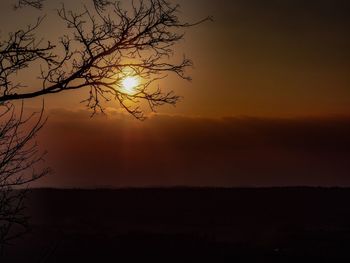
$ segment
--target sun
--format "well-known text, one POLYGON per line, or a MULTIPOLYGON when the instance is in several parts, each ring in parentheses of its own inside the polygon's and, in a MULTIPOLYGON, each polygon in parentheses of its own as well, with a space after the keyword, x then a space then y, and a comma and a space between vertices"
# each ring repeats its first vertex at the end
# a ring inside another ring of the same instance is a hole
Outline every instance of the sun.
POLYGON ((123 79, 121 83, 122 84, 122 88, 126 93, 131 94, 135 93, 136 89, 139 85, 139 81, 137 77, 135 76, 128 76, 124 78, 123 79))

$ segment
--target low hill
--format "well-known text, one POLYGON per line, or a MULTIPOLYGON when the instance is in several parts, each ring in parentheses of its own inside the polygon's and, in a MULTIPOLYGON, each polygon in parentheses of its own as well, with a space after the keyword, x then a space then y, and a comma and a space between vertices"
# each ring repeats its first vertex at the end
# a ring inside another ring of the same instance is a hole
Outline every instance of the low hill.
POLYGON ((114 263, 119 260, 152 258, 168 262, 190 259, 210 259, 215 262, 231 259, 247 262, 267 260, 271 262, 289 262, 317 260, 319 262, 350 262, 350 189, 332 188, 301 188, 253 188, 225 189, 199 188, 92 190, 82 190, 34 189, 30 191, 26 202, 27 208, 26 213, 31 216, 31 231, 6 249, 3 259, 10 262, 56 262, 85 261, 106 262, 102 259, 112 258, 114 263))

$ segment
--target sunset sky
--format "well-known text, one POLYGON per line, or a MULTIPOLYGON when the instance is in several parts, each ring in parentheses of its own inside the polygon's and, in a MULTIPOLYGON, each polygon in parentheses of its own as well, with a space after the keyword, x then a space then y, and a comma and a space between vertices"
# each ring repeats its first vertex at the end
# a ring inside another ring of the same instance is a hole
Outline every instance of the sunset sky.
MULTIPOLYGON (((68 187, 180 186, 288 186, 297 185, 330 186, 350 186, 350 34, 350 2, 341 0, 216 0, 179 0, 182 12, 179 16, 185 20, 196 21, 207 16, 213 16, 215 22, 207 22, 187 30, 185 38, 176 49, 175 60, 185 54, 194 61, 194 68, 188 70, 194 81, 188 82, 171 75, 157 83, 166 90, 173 90, 184 98, 175 107, 165 106, 158 108, 156 113, 149 113, 149 118, 142 122, 134 119, 120 109, 116 101, 105 104, 107 114, 90 118, 90 114, 80 102, 88 95, 86 90, 49 95, 45 97, 46 112, 49 118, 38 139, 41 148, 47 150, 46 162, 55 172, 38 182, 37 186, 68 187)), ((47 17, 38 34, 45 40, 57 41, 58 37, 65 34, 64 24, 59 22, 53 9, 58 7, 58 1, 50 0, 42 12, 30 9, 12 11, 11 0, 1 2, 0 17, 2 38, 10 31, 34 22, 38 15, 46 13, 47 17)), ((21 76, 30 85, 39 85, 35 78, 39 70, 39 64, 21 76)), ((40 98, 25 102, 28 109, 36 108, 42 102, 40 98)), ((78 0, 66 5, 77 10, 86 2, 78 0)))

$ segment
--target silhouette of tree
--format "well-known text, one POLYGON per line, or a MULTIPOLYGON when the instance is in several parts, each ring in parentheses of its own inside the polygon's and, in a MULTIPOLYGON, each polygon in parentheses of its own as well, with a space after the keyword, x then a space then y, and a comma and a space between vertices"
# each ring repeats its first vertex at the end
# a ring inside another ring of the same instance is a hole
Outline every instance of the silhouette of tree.
MULTIPOLYGON (((158 87, 154 87, 154 82, 167 76, 168 73, 174 73, 183 79, 190 80, 184 69, 192 65, 192 61, 185 57, 177 64, 171 61, 175 46, 184 36, 183 30, 210 19, 209 17, 195 23, 184 23, 178 18, 179 6, 164 0, 141 0, 129 1, 129 6, 124 7, 120 1, 104 0, 92 0, 93 4, 89 7, 84 6, 80 12, 73 12, 62 5, 57 11, 58 18, 66 23, 66 31, 61 35, 59 43, 45 42, 37 38, 36 31, 43 22, 45 17, 39 17, 34 24, 10 33, 6 39, 0 39, 0 121, 0 248, 21 233, 15 226, 25 229, 27 218, 23 213, 23 201, 26 191, 18 187, 27 185, 48 173, 48 169, 34 169, 44 156, 38 152, 34 137, 44 124, 42 110, 34 124, 28 129, 28 125, 34 121, 36 113, 24 118, 23 104, 17 114, 13 102, 71 90, 88 89, 88 97, 84 101, 94 114, 98 111, 103 111, 102 101, 115 100, 128 112, 138 119, 144 119, 144 110, 139 107, 140 101, 146 101, 151 109, 164 104, 175 104, 180 97, 171 92, 165 92, 158 87), (18 74, 39 64, 41 69, 39 77, 42 81, 42 85, 36 87, 19 81, 18 74), (141 80, 130 93, 123 89, 123 79, 136 76, 141 80), (31 176, 26 176, 31 169, 31 176)), ((15 0, 14 9, 30 7, 42 10, 46 0, 15 0)))
MULTIPOLYGON (((102 101, 116 100, 126 111, 139 119, 144 119, 144 110, 138 105, 142 101, 146 101, 151 109, 164 104, 175 104, 180 97, 171 92, 165 92, 161 89, 152 85, 155 81, 166 77, 168 73, 174 73, 183 79, 190 80, 189 76, 185 74, 185 69, 192 65, 192 61, 185 57, 178 63, 173 63, 171 57, 174 52, 174 47, 184 36, 183 29, 199 24, 209 18, 193 23, 181 22, 178 16, 179 6, 164 0, 146 0, 130 1, 130 6, 123 7, 120 1, 93 0, 93 7, 84 7, 81 12, 68 11, 63 4, 57 11, 58 17, 66 23, 67 31, 60 37, 60 41, 57 45, 50 42, 44 44, 37 40, 34 32, 44 20, 40 17, 34 25, 11 34, 7 40, 0 43, 0 59, 4 62, 0 67, 0 102, 27 99, 60 92, 85 88, 89 90, 88 96, 84 103, 94 112, 103 111, 102 101), (30 91, 26 90, 23 85, 7 75, 31 66, 35 62, 39 62, 41 66, 41 72, 40 77, 43 84, 39 87, 31 87, 30 91), (132 93, 123 89, 123 79, 131 76, 136 76, 142 80, 134 88, 132 93), (14 68, 6 66, 16 60, 14 68)), ((43 4, 43 0, 19 0, 17 7, 30 6, 41 9, 43 4)))
MULTIPOLYGON (((35 141, 35 137, 37 133, 42 127, 45 121, 43 118, 43 107, 39 114, 35 113, 29 115, 24 113, 23 104, 16 110, 14 104, 8 101, 2 101, 0 104, 0 252, 3 251, 4 246, 23 233, 27 230, 27 217, 24 213, 24 200, 27 186, 32 182, 44 176, 49 172, 48 168, 40 169, 37 165, 43 159, 43 154, 38 152, 38 147, 35 141)), ((33 33, 41 21, 39 19, 34 26, 30 26, 25 30, 20 30, 9 35, 9 40, 4 42, 0 42, 0 89, 2 94, 6 94, 12 90, 23 88, 20 84, 13 85, 12 80, 17 78, 17 74, 28 66, 30 62, 37 60, 38 56, 44 59, 51 59, 44 54, 50 47, 42 49, 35 47, 33 33)), ((35 4, 34 1, 19 1, 20 5, 30 4, 37 7, 40 1, 35 4)))
POLYGON ((0 250, 13 239, 21 235, 26 230, 27 222, 27 217, 23 214, 24 205, 23 203, 26 191, 26 186, 30 183, 42 177, 48 173, 50 169, 35 169, 38 163, 42 160, 44 153, 39 154, 37 145, 35 141, 35 137, 38 131, 42 128, 45 121, 43 118, 43 110, 40 112, 38 118, 36 112, 27 117, 24 117, 23 109, 23 105, 18 113, 12 105, 7 105, 7 107, 3 106, 0 115, 1 124, 0 125, 0 250))

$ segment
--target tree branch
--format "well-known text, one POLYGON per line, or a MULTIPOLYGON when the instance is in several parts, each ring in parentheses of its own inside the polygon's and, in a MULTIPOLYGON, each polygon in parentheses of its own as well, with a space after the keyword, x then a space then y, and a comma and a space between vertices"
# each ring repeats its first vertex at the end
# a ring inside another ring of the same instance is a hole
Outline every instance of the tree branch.
POLYGON ((9 41, 0 46, 0 61, 6 62, 7 67, 0 68, 0 79, 1 83, 0 102, 32 98, 79 88, 89 88, 89 95, 85 102, 87 106, 94 111, 103 109, 101 102, 115 100, 130 113, 136 117, 142 119, 143 115, 138 105, 141 100, 147 101, 151 109, 164 104, 175 104, 179 97, 150 85, 155 80, 161 79, 171 72, 186 80, 192 80, 185 72, 186 68, 192 66, 192 61, 185 57, 178 63, 172 62, 172 57, 175 51, 175 45, 184 38, 183 30, 211 19, 207 18, 194 23, 181 22, 178 16, 179 6, 164 0, 144 0, 132 1, 130 6, 122 7, 121 3, 104 0, 95 0, 92 11, 85 7, 81 12, 76 13, 66 9, 64 5, 56 11, 58 15, 67 25, 67 35, 62 36, 59 46, 49 43, 40 49, 35 43, 35 37, 30 33, 43 21, 39 19, 36 25, 21 32, 22 38, 12 36, 9 41), (38 60, 41 60, 41 71, 42 87, 27 92, 20 84, 14 84, 10 78, 12 74, 38 60), (126 93, 121 83, 126 76, 135 76, 141 81, 133 93, 126 93), (53 52, 60 47, 64 54, 60 56, 53 52), (8 50, 14 51, 10 56, 8 50))

